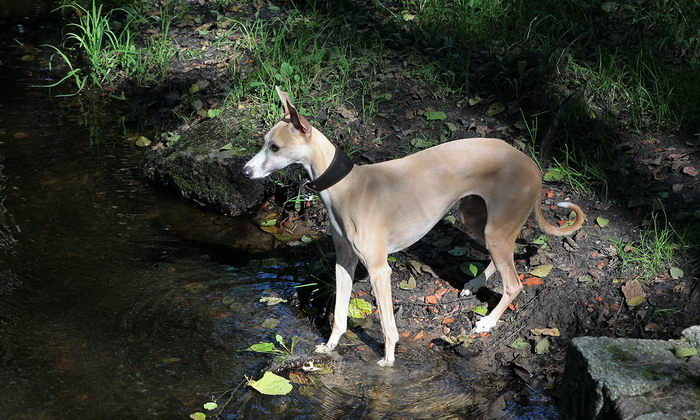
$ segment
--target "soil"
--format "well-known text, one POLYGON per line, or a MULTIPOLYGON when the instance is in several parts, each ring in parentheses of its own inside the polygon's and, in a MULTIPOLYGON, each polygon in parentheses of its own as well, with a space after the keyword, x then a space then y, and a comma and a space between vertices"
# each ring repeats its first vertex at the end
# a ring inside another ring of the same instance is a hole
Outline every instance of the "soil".
MULTIPOLYGON (((542 234, 529 222, 518 239, 516 266, 525 279, 536 277, 528 273, 535 267, 551 263, 552 271, 524 288, 493 333, 469 336, 473 323, 481 317, 473 310, 482 304, 492 308, 500 296, 500 281, 497 274, 473 297, 459 297, 459 291, 471 276, 459 269, 466 262, 488 263, 486 250, 462 231, 459 221, 443 220, 418 243, 394 256, 392 289, 400 336, 397 358, 417 347, 437 352, 454 352, 457 357, 483 360, 483 366, 511 366, 518 377, 529 383, 555 384, 562 370, 565 350, 571 338, 584 335, 664 339, 678 337, 682 329, 700 322, 700 293, 695 265, 697 246, 691 248, 677 264, 685 273, 674 279, 666 269, 641 284, 647 299, 637 306, 629 306, 621 288, 639 277, 640 267, 633 264, 624 265, 612 240, 630 243, 639 239, 640 230, 650 225, 649 210, 662 208, 667 220, 679 229, 697 223, 700 192, 698 137, 681 133, 632 134, 610 126, 618 140, 615 147, 619 160, 609 168, 607 194, 601 186, 592 194, 584 194, 563 183, 545 183, 546 195, 541 205, 550 223, 565 222, 569 215, 552 203, 570 200, 580 205, 589 219, 582 229, 570 238, 547 237, 546 245, 532 243, 542 234), (399 285, 413 276, 416 287, 405 291, 399 285), (466 247, 466 255, 454 256, 455 247, 466 247), (595 221, 600 217, 610 221, 605 227, 595 221), (557 328, 557 332, 532 332, 545 328, 557 328), (524 348, 516 348, 519 337, 525 340, 524 348), (550 348, 536 345, 546 338, 550 348)), ((422 84, 402 79, 400 55, 388 50, 392 66, 379 89, 395 92, 376 117, 368 121, 350 118, 338 109, 314 117, 312 123, 346 150, 354 150, 353 158, 359 165, 402 156, 415 150, 412 140, 421 135, 431 138, 499 137, 517 146, 526 132, 514 124, 521 118, 518 107, 496 116, 486 116, 489 100, 472 106, 465 100, 439 99, 422 84), (445 120, 428 121, 423 113, 437 109, 446 112, 445 120)), ((124 91, 132 109, 154 122, 154 131, 182 132, 205 118, 181 99, 198 79, 213 82, 198 97, 207 108, 221 103, 226 62, 220 60, 210 32, 192 30, 194 26, 216 25, 215 16, 202 6, 197 15, 203 20, 174 27, 171 34, 183 48, 204 48, 205 56, 172 66, 168 86, 158 89, 137 87, 125 81, 117 90, 124 91), (193 112, 194 118, 185 124, 169 117, 173 108, 193 112)), ((298 192, 295 184, 278 190, 251 212, 263 217, 273 211, 289 222, 279 230, 292 230, 296 224, 316 227, 320 248, 331 257, 332 245, 328 238, 325 211, 318 201, 298 212, 282 203, 298 192)), ((360 337, 365 330, 373 339, 369 348, 380 355, 381 332, 376 312, 364 320, 358 320, 352 330, 360 337)), ((324 328, 328 329, 328 302, 315 309, 309 296, 300 296, 298 308, 324 328)), ((374 303, 368 280, 359 273, 352 296, 374 303)), ((315 252, 315 246, 295 241, 289 245, 307 247, 315 252)), ((262 8, 264 14, 285 13, 262 8)), ((254 12, 243 8, 235 16, 254 12)), ((358 344, 356 350, 367 350, 366 344, 358 344)))

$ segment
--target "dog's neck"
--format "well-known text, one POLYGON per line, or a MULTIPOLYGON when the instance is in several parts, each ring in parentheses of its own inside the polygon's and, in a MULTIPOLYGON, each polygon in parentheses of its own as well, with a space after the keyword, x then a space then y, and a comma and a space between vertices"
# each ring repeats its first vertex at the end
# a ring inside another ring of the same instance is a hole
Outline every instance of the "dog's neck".
POLYGON ((303 165, 312 180, 316 179, 328 169, 335 155, 335 147, 321 132, 314 128, 313 129, 309 145, 311 151, 307 162, 303 162, 303 165))

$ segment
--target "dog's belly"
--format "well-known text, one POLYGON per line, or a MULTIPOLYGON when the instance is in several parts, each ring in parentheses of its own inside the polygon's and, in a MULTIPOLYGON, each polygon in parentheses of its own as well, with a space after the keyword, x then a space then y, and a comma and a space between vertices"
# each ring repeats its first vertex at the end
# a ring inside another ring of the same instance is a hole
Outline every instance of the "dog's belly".
POLYGON ((427 220, 423 220, 419 223, 415 224, 413 229, 407 229, 406 226, 413 226, 409 223, 402 224, 403 229, 397 229, 389 236, 388 251, 389 254, 400 251, 411 246, 418 241, 428 233, 448 211, 450 207, 449 207, 443 212, 438 213, 437 217, 427 220))

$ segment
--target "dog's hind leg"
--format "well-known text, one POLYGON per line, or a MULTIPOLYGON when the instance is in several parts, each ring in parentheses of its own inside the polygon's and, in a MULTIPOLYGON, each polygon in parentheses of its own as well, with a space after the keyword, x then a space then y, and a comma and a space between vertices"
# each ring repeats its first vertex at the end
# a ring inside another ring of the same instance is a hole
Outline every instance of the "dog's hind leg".
POLYGON ((506 229, 491 231, 487 225, 486 234, 486 244, 492 259, 501 277, 503 285, 503 294, 497 306, 486 316, 477 322, 472 332, 476 333, 485 332, 489 332, 492 328, 496 326, 497 322, 510 303, 517 297, 523 287, 518 278, 514 262, 514 246, 518 231, 512 232, 512 229, 506 229))
POLYGON ((349 303, 354 275, 358 260, 358 258, 349 243, 343 238, 334 233, 333 237, 336 253, 336 263, 335 268, 336 284, 335 303, 333 325, 331 334, 327 343, 316 346, 315 351, 319 353, 327 353, 333 350, 337 345, 341 336, 346 332, 349 303))
MULTIPOLYGON (((461 198, 459 206, 459 213, 463 223, 466 227, 469 233, 483 244, 485 244, 485 236, 484 232, 487 221, 487 210, 486 205, 483 199, 475 194, 461 198)), ((459 296, 469 296, 476 293, 480 288, 485 286, 486 282, 497 270, 492 260, 484 271, 464 285, 462 290, 459 296)))

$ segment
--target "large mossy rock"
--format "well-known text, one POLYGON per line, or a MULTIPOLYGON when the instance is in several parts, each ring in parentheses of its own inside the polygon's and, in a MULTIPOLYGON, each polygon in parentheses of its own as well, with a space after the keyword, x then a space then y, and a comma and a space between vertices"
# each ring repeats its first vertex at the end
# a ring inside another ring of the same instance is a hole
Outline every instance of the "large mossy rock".
POLYGON ((259 180, 249 180, 242 175, 242 168, 246 161, 256 152, 259 145, 254 144, 255 139, 260 137, 261 128, 255 112, 244 112, 235 110, 225 112, 216 118, 202 121, 180 135, 180 139, 168 146, 160 144, 150 149, 146 154, 144 172, 151 181, 179 191, 182 196, 207 207, 211 207, 230 215, 238 215, 260 204, 266 193, 266 182, 259 180))
POLYGON ((698 344, 693 342, 700 327, 692 327, 684 331, 685 339, 669 341, 603 337, 579 337, 572 340, 568 353, 564 377, 562 381, 560 406, 563 418, 573 420, 610 419, 635 419, 639 420, 700 418, 700 360, 697 356, 678 358, 675 353, 677 348, 688 348, 698 344))

